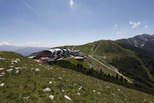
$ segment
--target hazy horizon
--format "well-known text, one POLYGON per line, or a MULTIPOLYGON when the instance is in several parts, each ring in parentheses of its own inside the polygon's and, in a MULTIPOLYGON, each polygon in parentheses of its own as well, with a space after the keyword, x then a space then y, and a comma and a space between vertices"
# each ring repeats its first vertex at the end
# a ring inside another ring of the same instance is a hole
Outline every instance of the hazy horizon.
MULTIPOLYGON (((83 45, 89 43, 90 43, 101 40, 106 40, 104 39, 100 39, 98 40, 92 41, 84 43, 78 44, 68 44, 58 45, 52 46, 44 45, 40 45, 36 44, 38 45, 29 44, 25 43, 26 44, 11 43, 7 42, 2 42, 1 41, 0 46, 14 46, 26 48, 27 47, 32 47, 45 48, 51 48, 63 46, 74 46, 83 45)), ((129 39, 127 38, 119 38, 122 39, 129 39)), ((110 39, 105 39, 108 40, 112 40, 110 39)), ((150 34, 148 35, 152 35, 154 34, 150 34)), ((141 35, 143 34, 138 34, 141 35)), ((120 39, 115 39, 118 40, 120 39)), ((113 41, 114 41, 114 40, 113 39, 113 41)))

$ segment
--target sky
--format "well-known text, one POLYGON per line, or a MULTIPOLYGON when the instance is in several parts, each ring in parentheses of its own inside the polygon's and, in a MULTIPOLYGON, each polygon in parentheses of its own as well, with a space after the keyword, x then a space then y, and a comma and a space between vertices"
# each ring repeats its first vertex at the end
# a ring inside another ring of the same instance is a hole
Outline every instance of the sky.
POLYGON ((29 46, 33 46, 50 47, 66 45, 78 45, 99 40, 113 40, 132 37, 136 35, 143 34, 143 33, 154 34, 154 0, 0 0, 0 45, 6 45, 29 46))

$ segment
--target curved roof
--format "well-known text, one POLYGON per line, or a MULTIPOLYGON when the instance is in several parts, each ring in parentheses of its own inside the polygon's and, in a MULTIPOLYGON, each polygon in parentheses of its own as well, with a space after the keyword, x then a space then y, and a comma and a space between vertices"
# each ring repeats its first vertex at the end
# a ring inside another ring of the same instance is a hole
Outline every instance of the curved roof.
POLYGON ((63 50, 66 51, 68 50, 69 52, 69 49, 63 49, 57 48, 53 49, 54 48, 50 49, 49 49, 41 51, 42 52, 43 52, 47 51, 52 53, 55 52, 59 51, 63 52, 63 50))
POLYGON ((63 51, 61 49, 57 48, 53 49, 56 51, 63 51))
POLYGON ((55 49, 50 49, 46 50, 49 51, 53 53, 54 51, 55 53, 55 49))

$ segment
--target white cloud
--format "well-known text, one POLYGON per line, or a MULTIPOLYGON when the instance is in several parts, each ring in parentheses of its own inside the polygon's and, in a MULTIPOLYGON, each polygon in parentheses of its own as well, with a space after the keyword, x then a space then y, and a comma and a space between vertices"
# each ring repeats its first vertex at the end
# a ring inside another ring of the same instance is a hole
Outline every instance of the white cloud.
POLYGON ((53 45, 52 46, 49 44, 44 44, 40 42, 30 42, 20 43, 6 42, 0 42, 0 45, 4 45, 13 46, 20 46, 33 47, 52 47, 53 45))
POLYGON ((18 44, 9 42, 0 42, 0 45, 9 45, 16 46, 20 46, 18 44))
POLYGON ((74 5, 74 0, 70 0, 69 3, 70 7, 72 8, 74 5))
POLYGON ((129 24, 132 25, 132 28, 137 28, 141 23, 141 22, 129 21, 129 24))
POLYGON ((0 45, 9 45, 9 43, 7 42, 1 42, 0 45))
POLYGON ((117 35, 125 34, 125 32, 116 32, 117 35))
POLYGON ((27 3, 23 0, 20 0, 21 3, 27 8, 37 15, 40 16, 40 13, 27 3))
POLYGON ((150 27, 147 25, 145 25, 144 28, 147 29, 150 27))

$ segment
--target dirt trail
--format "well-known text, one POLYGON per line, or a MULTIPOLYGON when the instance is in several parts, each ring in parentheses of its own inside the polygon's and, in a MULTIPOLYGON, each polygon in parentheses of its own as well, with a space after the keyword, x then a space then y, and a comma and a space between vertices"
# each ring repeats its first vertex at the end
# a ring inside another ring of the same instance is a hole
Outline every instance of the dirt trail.
POLYGON ((71 50, 73 51, 74 50, 76 46, 73 46, 71 50))
POLYGON ((90 51, 90 53, 92 56, 99 47, 100 47, 101 43, 99 43, 94 50, 95 44, 93 46, 90 51))
POLYGON ((114 69, 110 69, 112 68, 108 66, 103 63, 97 59, 90 55, 87 56, 89 57, 96 61, 100 64, 106 67, 106 68, 111 70, 115 72, 119 75, 123 77, 125 79, 130 83, 132 83, 132 81, 131 81, 125 76, 119 72, 116 68, 112 67, 114 69))

